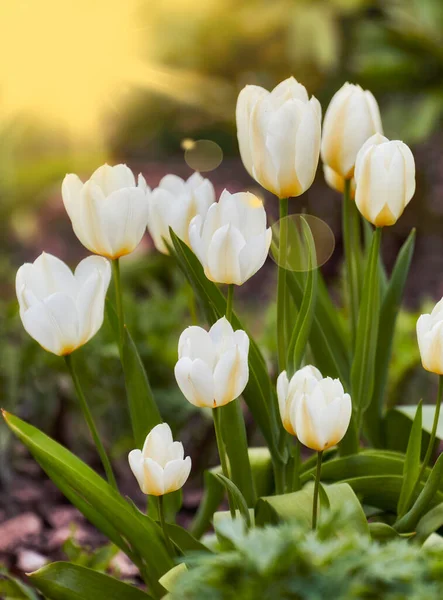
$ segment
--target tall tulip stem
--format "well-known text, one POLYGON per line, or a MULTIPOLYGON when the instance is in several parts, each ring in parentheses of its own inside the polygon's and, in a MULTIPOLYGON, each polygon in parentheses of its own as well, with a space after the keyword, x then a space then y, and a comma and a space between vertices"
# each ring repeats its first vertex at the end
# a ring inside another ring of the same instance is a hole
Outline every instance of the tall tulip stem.
POLYGON ((99 435, 91 412, 73 364, 72 355, 69 354, 65 356, 65 361, 73 382, 80 405, 82 411, 104 468, 109 483, 117 492, 118 489, 110 461, 108 457, 99 435))
POLYGON ((125 324, 123 304, 122 294, 122 290, 120 273, 120 269, 119 258, 112 260, 112 267, 115 295, 116 308, 118 320, 119 328, 119 347, 121 352, 123 346, 124 340, 124 331, 125 324))
POLYGON ((164 536, 167 549, 170 555, 173 556, 175 555, 174 548, 168 533, 166 523, 164 507, 164 496, 160 495, 158 498, 158 511, 160 523, 164 536))
MULTIPOLYGON (((226 478, 230 479, 228 464, 228 460, 226 451, 222 436, 221 425, 221 407, 217 407, 213 409, 213 414, 214 426, 218 450, 223 474, 226 478)), ((230 493, 228 491, 228 498, 230 513, 232 518, 235 518, 235 507, 233 499, 230 493)))
POLYGON ((317 454, 317 464, 315 480, 313 498, 313 504, 312 525, 312 529, 315 530, 317 526, 318 510, 318 502, 320 482, 321 475, 322 461, 323 451, 319 451, 317 454))
POLYGON ((286 313, 285 309, 286 303, 286 272, 287 248, 287 222, 286 218, 288 214, 288 198, 282 198, 279 202, 279 215, 280 219, 279 238, 278 276, 277 285, 277 338, 278 360, 279 372, 286 370, 287 366, 286 329, 286 313))
POLYGON ((355 339, 358 317, 359 304, 358 265, 357 261, 359 240, 357 238, 357 232, 355 226, 355 220, 352 216, 356 209, 351 198, 351 180, 346 178, 343 196, 343 206, 342 211, 343 231, 344 254, 346 270, 346 281, 350 306, 352 339, 354 344, 355 339))
POLYGON ((229 283, 227 292, 226 313, 226 318, 231 324, 232 318, 233 308, 234 288, 234 284, 230 284, 229 283))

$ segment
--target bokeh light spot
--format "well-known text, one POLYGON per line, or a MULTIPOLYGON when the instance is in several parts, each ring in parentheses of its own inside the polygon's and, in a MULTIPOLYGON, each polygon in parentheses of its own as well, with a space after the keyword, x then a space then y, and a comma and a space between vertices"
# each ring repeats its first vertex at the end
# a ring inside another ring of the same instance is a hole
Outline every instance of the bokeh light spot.
POLYGON ((186 150, 190 150, 194 148, 196 141, 190 138, 184 138, 181 143, 181 148, 186 151, 186 150))
POLYGON ((328 261, 335 249, 335 237, 329 225, 321 219, 312 215, 302 214, 296 214, 281 219, 272 226, 272 233, 271 258, 279 265, 290 271, 301 272, 306 272, 313 268, 320 267, 328 261), (282 233, 282 227, 285 227, 287 236, 287 254, 285 262, 280 265, 279 241, 282 233), (315 253, 310 254, 310 247, 315 247, 315 253))
POLYGON ((189 167, 196 171, 203 172, 211 171, 217 168, 221 164, 223 157, 223 152, 220 146, 216 143, 210 140, 198 140, 189 148, 185 150, 185 160, 189 167))

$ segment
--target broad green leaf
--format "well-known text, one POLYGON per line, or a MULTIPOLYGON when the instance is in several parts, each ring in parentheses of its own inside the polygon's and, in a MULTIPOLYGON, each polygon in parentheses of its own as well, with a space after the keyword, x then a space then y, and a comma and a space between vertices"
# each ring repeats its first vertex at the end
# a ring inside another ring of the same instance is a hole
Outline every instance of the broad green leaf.
POLYGON ((231 493, 232 498, 233 498, 240 513, 244 519, 248 527, 252 526, 251 525, 251 521, 248 506, 241 492, 233 482, 222 474, 220 473, 214 474, 222 484, 223 484, 227 491, 231 493))
POLYGON ((443 503, 440 503, 427 512, 419 521, 416 527, 417 538, 416 538, 418 542, 422 543, 433 533, 439 530, 443 525, 443 503))
POLYGON ((371 403, 365 415, 365 430, 372 443, 378 447, 383 444, 382 417, 385 391, 396 323, 411 262, 415 243, 415 230, 412 230, 399 252, 389 283, 383 296, 379 319, 378 338, 374 375, 374 388, 371 403))
POLYGON ((142 448, 146 437, 150 430, 162 421, 158 408, 155 402, 146 372, 136 347, 128 330, 125 327, 125 335, 122 353, 122 364, 124 373, 126 390, 135 442, 137 448, 142 448))
POLYGON ((18 579, 9 574, 7 571, 0 570, 0 597, 4 600, 38 600, 37 594, 28 586, 18 579))
POLYGON ((161 528, 149 517, 140 518, 135 513, 130 503, 124 499, 92 469, 68 450, 31 425, 8 413, 4 413, 5 420, 10 428, 24 444, 46 472, 51 477, 67 491, 68 487, 74 491, 69 498, 96 527, 103 528, 103 533, 113 535, 112 541, 126 552, 128 544, 131 548, 131 558, 139 556, 146 566, 141 565, 143 576, 147 578, 154 591, 158 588, 158 580, 172 565, 172 560, 169 556, 163 541, 161 528), (126 540, 125 546, 120 545, 120 538, 126 540))
POLYGON ((208 548, 198 540, 189 532, 181 526, 167 522, 166 527, 168 535, 171 540, 185 556, 188 552, 209 552, 208 548))
POLYGON ((187 567, 184 563, 180 563, 174 567, 164 575, 162 577, 160 580, 161 585, 169 592, 173 591, 174 587, 182 574, 187 571, 187 567))
MULTIPOLYGON (((276 394, 268 373, 265 361, 257 345, 249 333, 250 340, 249 361, 250 376, 248 384, 243 394, 245 400, 271 451, 273 457, 281 458, 281 453, 277 442, 283 430, 278 414, 276 394)), ((170 230, 173 247, 170 251, 176 258, 184 274, 188 278, 200 301, 206 309, 206 313, 211 324, 226 313, 226 299, 217 286, 205 277, 202 266, 191 250, 170 230)), ((232 322, 234 329, 245 329, 234 312, 232 322)))
POLYGON ((222 435, 229 461, 230 469, 232 480, 242 493, 249 507, 254 506, 256 501, 253 478, 248 453, 248 444, 244 419, 241 404, 241 399, 239 398, 223 407, 220 413, 222 435))
POLYGON ((307 276, 305 289, 302 301, 291 337, 288 350, 288 364, 292 366, 292 372, 297 371, 300 367, 308 341, 315 312, 317 297, 317 291, 318 271, 316 261, 316 250, 311 230, 307 221, 301 216, 303 232, 309 252, 309 263, 310 269, 307 276))
MULTIPOLYGON (((312 522, 313 484, 308 484, 302 490, 288 494, 266 497, 259 499, 256 510, 256 524, 260 526, 268 524, 276 524, 281 521, 289 521, 297 518, 309 528, 312 522)), ((349 519, 350 527, 362 535, 369 536, 368 526, 364 512, 360 503, 350 486, 345 483, 337 483, 323 487, 329 500, 331 510, 339 509, 345 504, 349 505, 350 512, 349 519)))
POLYGON ((420 472, 420 466, 422 431, 422 403, 420 402, 417 408, 412 427, 405 459, 403 473, 403 483, 400 495, 397 509, 397 513, 400 517, 404 515, 409 508, 409 500, 414 488, 420 472))
MULTIPOLYGON (((332 303, 320 272, 318 272, 317 293, 317 301, 309 338, 309 343, 317 365, 324 376, 338 377, 346 385, 349 381, 349 353, 346 334, 341 325, 337 310, 332 303)), ((306 278, 305 273, 287 271, 287 286, 296 306, 300 310, 303 300, 306 278)))
MULTIPOLYGON (((417 405, 408 405, 402 406, 400 405, 387 412, 384 421, 385 436, 387 447, 398 451, 405 452, 407 447, 411 431, 412 425, 417 409, 417 405)), ((422 459, 426 451, 430 437, 435 411, 435 405, 422 405, 422 439, 421 446, 422 459)), ((440 418, 437 429, 437 440, 443 440, 443 419, 440 418)))
POLYGON ((128 584, 122 582, 114 578, 94 570, 65 562, 56 562, 42 568, 30 575, 30 579, 35 587, 51 600, 110 600, 114 598, 120 600, 149 600, 150 596, 146 593, 128 584))
POLYGON ((440 455, 435 464, 422 490, 409 511, 400 519, 394 525, 395 529, 401 533, 406 532, 414 531, 420 519, 427 511, 430 506, 435 504, 438 496, 438 502, 442 502, 443 494, 437 491, 441 488, 441 484, 443 477, 443 455, 440 455))
POLYGON ((413 537, 415 534, 399 534, 394 528, 387 524, 383 522, 369 522, 369 528, 372 539, 382 542, 401 537, 413 537))
POLYGON ((353 409, 358 433, 362 421, 362 418, 371 401, 374 384, 374 374, 377 345, 379 310, 379 276, 378 272, 381 229, 377 228, 374 232, 371 246, 365 271, 365 275, 358 316, 354 358, 351 371, 351 385, 353 409))

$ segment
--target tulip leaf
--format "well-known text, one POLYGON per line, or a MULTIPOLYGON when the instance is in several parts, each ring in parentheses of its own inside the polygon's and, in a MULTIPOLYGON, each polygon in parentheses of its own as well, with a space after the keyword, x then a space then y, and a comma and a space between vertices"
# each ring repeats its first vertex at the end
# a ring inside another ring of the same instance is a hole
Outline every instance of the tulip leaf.
POLYGON ((382 522, 369 522, 369 528, 372 539, 382 542, 401 537, 410 537, 414 536, 414 533, 408 534, 400 534, 392 527, 386 523, 382 522))
MULTIPOLYGON (((317 301, 309 338, 309 343, 315 359, 316 364, 324 376, 339 378, 345 385, 349 380, 349 359, 346 344, 346 335, 338 318, 337 310, 332 303, 320 272, 317 272, 317 301)), ((288 271, 286 276, 288 289, 296 306, 299 310, 303 301, 306 279, 306 273, 288 271)))
POLYGON ((175 566, 163 576, 160 580, 161 585, 169 592, 172 592, 177 583, 177 582, 182 574, 187 571, 187 567, 184 563, 180 563, 175 566))
POLYGON ((418 497, 408 512, 397 521, 394 526, 399 533, 414 531, 420 519, 427 511, 430 506, 436 504, 436 500, 441 503, 443 495, 439 490, 443 476, 443 453, 438 458, 428 478, 418 497))
POLYGON ((6 422, 15 435, 21 440, 44 470, 71 500, 97 528, 101 529, 105 535, 110 535, 113 542, 130 556, 142 570, 142 574, 154 591, 159 591, 158 579, 172 566, 172 561, 168 554, 160 527, 150 517, 137 515, 129 502, 124 499, 92 469, 68 450, 31 425, 8 413, 4 413, 6 422), (128 545, 131 550, 128 554, 128 545))
MULTIPOLYGON (((407 447, 413 422, 417 409, 417 405, 399 405, 387 412, 384 421, 385 437, 387 447, 391 448, 397 451, 405 452, 407 447)), ((423 459, 429 441, 434 419, 435 408, 435 404, 429 405, 422 405, 422 431, 421 454, 423 459)), ((438 440, 443 440, 443 419, 439 419, 436 436, 438 440)))
POLYGON ((211 552, 208 548, 198 540, 194 536, 181 526, 171 523, 166 523, 166 528, 168 535, 171 540, 178 548, 183 555, 189 552, 211 552))
POLYGON ((379 318, 378 339, 374 373, 374 388, 371 403, 365 415, 365 430, 372 443, 379 448, 383 445, 382 426, 382 415, 385 391, 396 323, 414 250, 415 240, 415 230, 412 230, 403 245, 399 253, 383 298, 379 318))
POLYGON ((317 287, 318 273, 316 257, 316 251, 313 236, 308 222, 301 216, 301 222, 303 230, 303 234, 306 240, 307 249, 309 250, 308 265, 309 269, 302 301, 289 344, 288 353, 288 364, 292 366, 292 372, 297 371, 300 367, 308 341, 315 312, 317 297, 317 287))
MULTIPOLYGON (((302 490, 288 494, 266 497, 259 499, 256 510, 256 525, 261 526, 296 519, 304 523, 309 528, 312 522, 313 494, 314 487, 313 483, 309 483, 302 490)), ((324 490, 328 498, 330 510, 342 509, 343 504, 347 504, 350 512, 348 520, 350 527, 361 535, 368 536, 369 532, 367 521, 359 500, 349 485, 345 483, 338 483, 330 485, 324 485, 324 490)))
MULTIPOLYGON (((249 365, 250 374, 248 383, 243 393, 244 398, 271 451, 272 457, 282 460, 282 456, 278 444, 279 437, 283 430, 281 422, 278 416, 276 394, 268 373, 265 361, 257 345, 248 332, 250 338, 249 365)), ((169 249, 176 259, 183 272, 188 279, 201 303, 206 309, 206 313, 211 324, 226 314, 226 299, 217 286, 205 277, 202 266, 190 248, 170 229, 173 246, 169 249)), ((234 312, 232 319, 234 329, 245 329, 234 312)))
POLYGON ((36 571, 29 577, 34 586, 50 600, 110 600, 114 598, 121 600, 152 600, 151 596, 137 588, 112 577, 89 568, 66 562, 55 562, 36 571))
POLYGON ((416 527, 417 541, 422 543, 433 533, 440 529, 443 525, 443 503, 440 503, 427 512, 419 521, 416 527))
POLYGON ((226 490, 230 493, 235 502, 237 507, 245 521, 247 526, 250 527, 251 525, 251 520, 248 506, 244 497, 241 492, 235 484, 221 473, 214 474, 218 479, 224 486, 226 490))
POLYGON ((365 271, 365 275, 359 310, 356 335, 355 352, 351 372, 351 394, 355 419, 357 435, 360 428, 363 415, 370 403, 374 384, 375 356, 376 356, 379 312, 379 277, 378 272, 381 235, 381 229, 377 228, 374 233, 365 271))
POLYGON ((404 464, 403 475, 403 481, 397 509, 397 513, 400 517, 404 515, 409 508, 409 502, 419 475, 421 462, 420 460, 421 454, 422 428, 422 403, 420 402, 417 408, 410 435, 404 464))
POLYGON ((0 568, 0 597, 5 600, 39 600, 36 593, 30 587, 26 585, 18 579, 12 576, 6 571, 0 568))

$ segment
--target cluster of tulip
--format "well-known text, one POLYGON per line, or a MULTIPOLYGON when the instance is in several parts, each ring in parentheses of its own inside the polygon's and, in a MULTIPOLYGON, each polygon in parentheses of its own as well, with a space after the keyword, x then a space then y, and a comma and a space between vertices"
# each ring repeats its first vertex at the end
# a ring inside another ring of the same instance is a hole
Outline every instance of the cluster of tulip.
MULTIPOLYGON (((112 471, 69 358, 71 353, 92 338, 102 325, 107 290, 113 273, 120 330, 124 333, 124 317, 119 276, 119 258, 135 250, 147 227, 158 251, 169 255, 172 246, 171 231, 194 251, 209 281, 229 285, 226 314, 208 330, 195 326, 186 328, 179 339, 175 378, 185 398, 195 406, 212 408, 222 467, 227 478, 230 470, 223 442, 219 410, 242 395, 249 380, 248 356, 250 341, 246 332, 232 329, 232 285, 242 285, 264 265, 273 238, 262 202, 250 192, 232 194, 225 190, 217 203, 212 183, 195 172, 186 182, 174 175, 166 175, 152 191, 141 174, 137 182, 126 165, 102 166, 84 183, 74 174, 66 175, 62 188, 63 201, 78 239, 93 255, 80 262, 74 273, 59 259, 44 253, 32 264, 24 264, 17 273, 16 286, 21 318, 26 331, 46 350, 66 358, 107 474, 112 471)), ((246 86, 239 95, 236 114, 239 148, 245 168, 258 183, 279 198, 281 219, 288 214, 288 198, 303 194, 312 184, 321 154, 326 182, 343 193, 350 208, 353 196, 361 215, 376 227, 374 248, 378 251, 382 227, 395 224, 415 192, 415 166, 411 151, 402 141, 390 141, 383 136, 378 104, 371 93, 347 83, 334 95, 325 115, 322 132, 320 104, 292 77, 269 92, 257 86, 246 86)), ((279 374, 277 382, 278 405, 284 429, 307 447, 319 452, 318 485, 322 452, 341 441, 349 427, 353 412, 351 398, 339 380, 323 376, 317 368, 308 365, 291 371, 287 364, 284 318, 285 267, 280 260, 278 287, 278 326, 279 374)), ((160 497, 181 488, 189 476, 192 461, 184 455, 182 443, 173 441, 169 425, 162 423, 151 429, 142 449, 131 451, 129 463, 143 493, 160 497)), ((443 375, 443 299, 430 315, 421 316, 416 327, 424 368, 443 375)), ((349 212, 344 211, 345 250, 351 311, 355 302, 356 277, 352 236, 345 236, 352 224, 349 212)), ((279 253, 285 251, 282 235, 279 253)))

